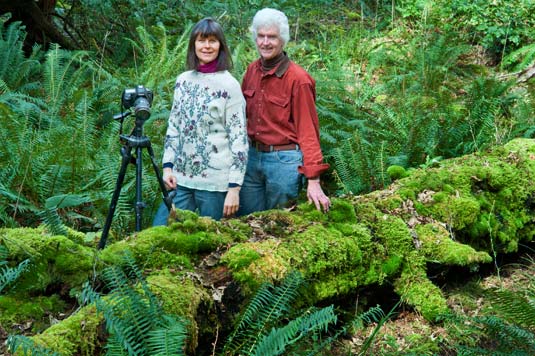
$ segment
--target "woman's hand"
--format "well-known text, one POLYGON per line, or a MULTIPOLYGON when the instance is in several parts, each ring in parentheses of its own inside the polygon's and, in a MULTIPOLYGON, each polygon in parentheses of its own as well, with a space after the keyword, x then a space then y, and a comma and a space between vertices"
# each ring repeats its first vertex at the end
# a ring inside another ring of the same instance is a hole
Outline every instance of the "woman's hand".
POLYGON ((230 217, 232 216, 238 211, 239 207, 239 195, 240 187, 231 187, 233 188, 228 188, 228 190, 225 198, 224 205, 223 213, 224 217, 230 217))
POLYGON ((174 175, 172 171, 172 168, 164 168, 163 171, 163 180, 165 184, 168 189, 175 189, 177 185, 176 177, 174 175))

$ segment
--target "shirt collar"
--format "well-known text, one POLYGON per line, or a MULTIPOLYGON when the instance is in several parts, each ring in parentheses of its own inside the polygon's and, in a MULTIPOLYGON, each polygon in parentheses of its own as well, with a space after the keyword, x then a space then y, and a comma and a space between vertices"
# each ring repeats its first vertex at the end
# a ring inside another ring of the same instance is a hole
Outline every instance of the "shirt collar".
MULTIPOLYGON (((285 74, 288 69, 290 64, 290 60, 286 53, 287 52, 283 52, 283 59, 272 69, 266 72, 263 72, 264 75, 275 75, 279 78, 280 78, 285 74)), ((262 59, 259 59, 258 64, 260 71, 262 71, 262 59)))

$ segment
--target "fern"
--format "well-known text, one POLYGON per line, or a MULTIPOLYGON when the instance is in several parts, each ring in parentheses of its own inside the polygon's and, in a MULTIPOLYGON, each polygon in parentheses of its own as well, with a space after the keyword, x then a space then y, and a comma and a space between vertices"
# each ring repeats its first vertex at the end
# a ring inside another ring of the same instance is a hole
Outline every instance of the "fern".
MULTIPOLYGON (((461 355, 535 355, 535 289, 532 283, 535 279, 532 268, 530 266, 524 274, 527 281, 519 290, 515 291, 502 288, 495 288, 487 290, 486 294, 492 306, 492 311, 497 315, 490 315, 470 318, 466 318, 473 329, 482 335, 479 347, 460 346, 461 355), (490 341, 488 347, 484 347, 486 341, 490 341)), ((529 265, 533 266, 532 259, 529 265)))
POLYGON ((58 353, 53 351, 39 345, 37 345, 29 338, 25 336, 21 335, 10 335, 8 338, 6 343, 9 350, 13 355, 15 352, 24 356, 62 356, 58 353))
POLYGON ((533 355, 535 352, 535 334, 532 332, 517 325, 507 323, 501 318, 493 316, 473 317, 470 320, 476 324, 472 327, 484 333, 485 337, 482 341, 490 341, 491 347, 469 347, 461 345, 458 346, 459 354, 467 356, 470 355, 509 355, 522 356, 533 355))
POLYGON ((332 307, 325 308, 318 310, 309 310, 295 319, 291 320, 284 326, 280 326, 282 318, 287 318, 292 311, 291 304, 298 295, 298 289, 303 285, 304 281, 300 273, 294 272, 287 275, 279 286, 267 284, 262 285, 248 305, 234 330, 229 336, 223 350, 224 355, 278 355, 282 353, 290 346, 311 333, 315 333, 326 329, 332 323, 337 323, 332 307))
POLYGON ((369 349, 378 333, 385 323, 392 318, 400 303, 398 301, 386 315, 380 307, 381 306, 376 306, 369 309, 363 313, 359 314, 348 323, 331 336, 315 347, 313 351, 307 354, 307 356, 311 356, 315 355, 324 348, 336 341, 342 336, 347 334, 351 330, 356 330, 361 329, 368 325, 375 323, 375 326, 369 336, 365 340, 359 350, 358 355, 367 355, 369 349))
POLYGON ((333 310, 333 305, 319 310, 309 311, 303 315, 291 321, 286 325, 278 328, 273 328, 269 334, 265 335, 251 353, 256 356, 272 356, 283 354, 287 347, 295 343, 304 337, 317 331, 327 331, 329 324, 336 323, 337 318, 333 310))
POLYGON ((523 293, 516 292, 504 289, 493 289, 488 291, 489 299, 497 313, 505 319, 518 325, 535 331, 535 290, 527 291, 523 293))
POLYGON ((2 24, 0 31, 0 77, 3 83, 0 90, 0 93, 13 91, 26 92, 37 86, 36 78, 35 74, 40 70, 40 65, 39 60, 42 52, 37 48, 27 57, 24 52, 23 46, 26 35, 24 28, 20 22, 12 22, 6 27, 5 20, 1 20, 2 24))
POLYGON ((7 259, 8 255, 8 251, 6 247, 0 244, 0 293, 9 286, 13 284, 28 268, 30 260, 26 259, 14 267, 8 267, 7 259))
POLYGON ((38 214, 42 218, 45 225, 53 234, 61 234, 66 235, 67 231, 58 212, 58 209, 63 209, 75 207, 90 201, 86 196, 74 195, 70 195, 61 195, 48 198, 45 204, 45 209, 38 214))
POLYGON ((233 353, 248 348, 250 353, 260 338, 272 324, 278 321, 280 317, 285 316, 290 310, 290 304, 296 297, 298 288, 304 281, 300 273, 292 273, 287 276, 280 285, 276 287, 269 284, 262 285, 248 305, 236 327, 229 337, 225 346, 225 353, 233 353))
POLYGON ((535 63, 535 44, 531 43, 524 46, 512 52, 505 56, 502 62, 503 65, 508 66, 514 64, 514 70, 520 71, 524 70, 535 63))
POLYGON ((140 271, 135 264, 133 258, 127 254, 124 259, 123 267, 112 267, 103 271, 102 277, 111 292, 103 298, 86 283, 80 299, 85 302, 95 303, 97 309, 104 314, 107 330, 111 333, 106 346, 108 355, 147 355, 170 356, 181 355, 186 336, 184 322, 173 316, 164 314, 161 309, 160 304, 155 295, 151 292, 140 271))
POLYGON ((340 146, 329 151, 334 161, 334 169, 337 175, 340 179, 339 186, 344 193, 358 194, 364 192, 369 191, 372 185, 371 179, 376 169, 372 161, 373 153, 371 145, 363 139, 359 131, 355 131, 352 139, 344 140, 340 146))

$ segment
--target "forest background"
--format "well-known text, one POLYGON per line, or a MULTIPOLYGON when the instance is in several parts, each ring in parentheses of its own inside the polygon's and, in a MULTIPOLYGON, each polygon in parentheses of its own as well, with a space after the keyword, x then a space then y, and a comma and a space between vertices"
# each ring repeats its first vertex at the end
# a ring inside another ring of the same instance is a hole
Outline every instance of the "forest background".
MULTIPOLYGON (((15 4, 0 0, 3 27, 0 42, 0 142, 0 224, 5 227, 34 227, 44 223, 52 232, 63 233, 69 227, 97 237, 104 224, 120 166, 120 123, 112 117, 121 111, 122 90, 141 84, 155 92, 150 117, 143 125, 159 163, 176 75, 183 71, 189 30, 197 20, 210 15, 223 25, 232 54, 234 76, 240 80, 248 63, 258 57, 248 30, 253 14, 265 5, 283 10, 290 19, 291 39, 286 48, 290 57, 316 78, 322 147, 331 169, 324 177, 325 188, 331 197, 365 193, 385 188, 391 183, 388 167, 419 168, 432 166, 441 160, 481 152, 517 137, 533 138, 535 134, 535 112, 533 78, 535 71, 535 2, 529 0, 447 1, 408 0, 404 1, 292 1, 136 1, 132 0, 22 1, 15 4)), ((121 239, 134 232, 135 171, 128 169, 112 225, 113 239, 121 239)), ((147 227, 162 197, 148 158, 144 156, 143 191, 145 204, 143 225, 147 227)), ((126 118, 121 132, 128 134, 133 129, 133 118, 126 118)))
MULTIPOLYGON (((317 102, 324 155, 333 168, 324 178, 329 194, 359 194, 386 187, 390 182, 386 170, 390 166, 416 167, 478 151, 504 143, 514 137, 530 137, 535 133, 532 75, 535 56, 535 21, 530 15, 535 6, 532 1, 410 1, 229 1, 221 3, 206 1, 165 1, 146 2, 114 1, 55 1, 28 2, 41 5, 43 15, 57 31, 67 49, 51 43, 44 30, 20 13, 32 7, 20 1, 20 7, 3 16, 0 103, 2 113, 0 187, 0 222, 7 227, 34 226, 43 221, 58 227, 63 223, 82 231, 96 231, 103 225, 117 177, 120 160, 119 123, 111 117, 121 111, 121 93, 140 84, 154 91, 151 116, 144 124, 144 133, 150 138, 159 164, 175 78, 184 68, 188 32, 193 23, 206 16, 215 17, 225 28, 234 61, 233 74, 240 80, 248 63, 258 57, 247 29, 256 10, 265 6, 280 8, 289 16, 291 27, 291 40, 286 49, 290 57, 311 73, 317 81, 317 102), (24 19, 33 31, 29 36, 16 18, 24 19)), ((133 230, 135 182, 134 170, 128 168, 112 229, 122 236, 133 230)), ((150 163, 145 156, 143 173, 144 225, 148 223, 162 197, 150 163)), ((126 117, 122 133, 129 134, 135 120, 126 117)))

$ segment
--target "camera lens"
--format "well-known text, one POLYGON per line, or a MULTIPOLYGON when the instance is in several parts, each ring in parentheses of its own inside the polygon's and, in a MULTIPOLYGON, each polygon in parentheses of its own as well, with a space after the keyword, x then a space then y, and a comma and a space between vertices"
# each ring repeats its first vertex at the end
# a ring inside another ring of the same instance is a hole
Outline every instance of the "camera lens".
POLYGON ((138 97, 138 98, 135 103, 135 114, 136 118, 143 120, 147 120, 150 116, 150 104, 148 100, 146 98, 142 97, 138 97))

